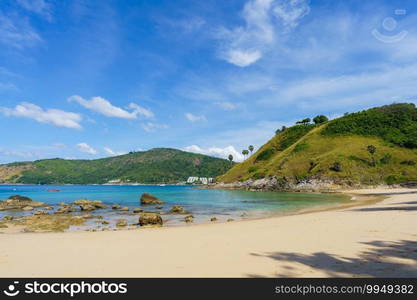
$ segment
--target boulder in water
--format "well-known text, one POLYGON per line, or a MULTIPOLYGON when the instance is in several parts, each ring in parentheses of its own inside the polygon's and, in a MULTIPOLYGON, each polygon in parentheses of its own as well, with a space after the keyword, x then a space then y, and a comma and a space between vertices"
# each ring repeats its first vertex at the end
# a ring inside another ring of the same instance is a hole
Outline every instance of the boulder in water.
POLYGON ((186 223, 190 223, 194 221, 194 216, 193 215, 189 215, 188 217, 187 215, 184 219, 184 220, 186 223))
POLYGON ((183 207, 179 205, 174 205, 170 211, 170 213, 177 214, 187 214, 190 212, 185 211, 183 207))
POLYGON ((44 206, 45 204, 41 202, 33 201, 31 198, 18 195, 14 195, 12 196, 11 196, 7 199, 3 201, 0 201, 0 210, 21 210, 26 207, 37 207, 44 206))
POLYGON ((121 219, 117 220, 116 226, 119 227, 123 227, 127 226, 127 220, 125 219, 121 219))
POLYGON ((158 205, 166 203, 164 202, 158 198, 148 193, 145 193, 141 195, 140 200, 141 205, 158 205))

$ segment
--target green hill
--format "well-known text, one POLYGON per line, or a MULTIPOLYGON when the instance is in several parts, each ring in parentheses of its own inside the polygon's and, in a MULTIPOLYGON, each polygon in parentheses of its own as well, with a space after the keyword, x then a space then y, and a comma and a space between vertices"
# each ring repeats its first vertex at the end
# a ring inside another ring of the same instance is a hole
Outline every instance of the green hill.
POLYGON ((175 183, 181 181, 185 181, 189 176, 208 177, 215 177, 227 171, 231 166, 230 162, 226 160, 188 152, 172 149, 158 148, 143 152, 135 152, 124 155, 94 160, 74 160, 54 159, 40 160, 32 162, 22 162, 3 165, 0 165, 0 182, 6 183, 47 184, 100 184, 119 179, 125 182, 152 183, 175 183))
POLYGON ((278 182, 291 183, 295 184, 313 179, 332 181, 337 184, 359 184, 402 183, 417 180, 417 110, 414 104, 406 104, 402 103, 384 106, 350 114, 334 120, 318 124, 310 124, 298 125, 282 130, 278 130, 276 135, 249 158, 242 163, 237 164, 225 174, 219 177, 218 181, 227 183, 275 177, 278 182))

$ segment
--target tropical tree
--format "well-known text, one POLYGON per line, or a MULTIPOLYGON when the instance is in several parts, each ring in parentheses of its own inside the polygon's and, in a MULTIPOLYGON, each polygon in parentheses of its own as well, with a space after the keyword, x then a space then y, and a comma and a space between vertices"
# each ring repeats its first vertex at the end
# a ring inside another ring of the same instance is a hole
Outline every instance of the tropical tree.
POLYGON ((314 116, 313 121, 315 124, 319 124, 324 123, 328 121, 328 118, 326 116, 322 115, 319 115, 315 117, 314 116))
POLYGON ((228 157, 228 159, 232 164, 233 160, 233 155, 230 154, 228 157))
POLYGON ((287 129, 286 126, 282 126, 282 128, 281 129, 277 129, 275 132, 276 135, 280 133, 281 132, 283 132, 287 129))
POLYGON ((254 151, 254 146, 252 145, 251 144, 248 148, 248 149, 252 155, 253 149, 254 151))
POLYGON ((309 124, 311 121, 311 119, 310 118, 306 118, 302 120, 296 122, 296 124, 300 124, 305 125, 309 124))
POLYGON ((372 160, 372 165, 374 166, 376 165, 375 160, 374 154, 376 153, 376 147, 373 145, 368 145, 367 147, 367 151, 371 154, 372 160))
POLYGON ((245 149, 243 151, 242 149, 242 153, 244 157, 245 158, 249 153, 249 151, 245 149))

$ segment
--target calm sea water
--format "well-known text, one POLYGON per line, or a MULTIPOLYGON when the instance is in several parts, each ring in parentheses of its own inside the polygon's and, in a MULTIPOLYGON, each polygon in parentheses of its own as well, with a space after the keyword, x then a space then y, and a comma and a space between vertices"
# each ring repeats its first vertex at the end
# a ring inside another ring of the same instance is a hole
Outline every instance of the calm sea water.
MULTIPOLYGON (((195 217, 195 222, 208 222, 213 215, 220 221, 224 221, 230 218, 237 219, 263 217, 280 214, 290 214, 305 209, 322 206, 331 206, 351 201, 349 196, 336 194, 291 193, 239 191, 233 190, 219 190, 197 189, 191 186, 157 186, 153 185, 141 186, 111 186, 89 185, 0 185, 0 199, 2 200, 16 194, 29 197, 36 201, 47 203, 57 209, 60 202, 70 203, 79 199, 101 200, 105 204, 118 204, 132 208, 140 207, 139 197, 143 193, 151 193, 166 202, 161 212, 167 212, 174 205, 181 205, 195 217), (47 192, 51 189, 57 189, 61 192, 47 192)), ((105 218, 115 222, 116 219, 125 218, 131 223, 137 223, 138 216, 108 209, 95 211, 94 214, 105 216, 105 218)), ((183 215, 162 215, 166 225, 184 225, 183 215)), ((6 215, 19 215, 30 214, 34 212, 0 212, 0 218, 6 215)), ((151 206, 144 209, 151 211, 157 211, 151 206)), ((93 220, 87 225, 91 227, 96 226, 93 220)))

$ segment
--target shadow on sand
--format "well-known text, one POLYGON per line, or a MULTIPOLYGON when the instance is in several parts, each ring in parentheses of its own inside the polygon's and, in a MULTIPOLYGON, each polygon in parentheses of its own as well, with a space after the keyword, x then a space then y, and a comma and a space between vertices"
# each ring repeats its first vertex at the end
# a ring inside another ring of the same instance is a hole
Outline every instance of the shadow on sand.
MULTIPOLYGON (((295 262, 321 271, 329 277, 417 277, 417 241, 409 240, 395 241, 397 242, 376 241, 365 243, 370 248, 355 257, 341 257, 323 252, 319 252, 309 255, 294 253, 274 252, 261 254, 257 253, 251 255, 265 258, 269 258, 276 261, 292 263, 295 262)), ((291 277, 308 276, 308 274, 302 274, 293 266, 284 266, 282 273, 277 273, 276 277, 291 277)), ((262 275, 252 274, 248 274, 249 277, 262 277, 262 275)))

